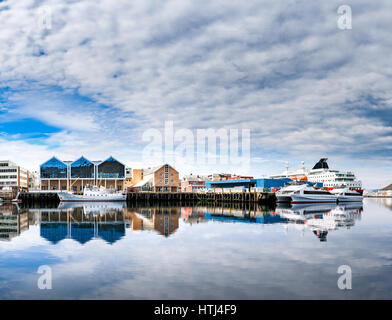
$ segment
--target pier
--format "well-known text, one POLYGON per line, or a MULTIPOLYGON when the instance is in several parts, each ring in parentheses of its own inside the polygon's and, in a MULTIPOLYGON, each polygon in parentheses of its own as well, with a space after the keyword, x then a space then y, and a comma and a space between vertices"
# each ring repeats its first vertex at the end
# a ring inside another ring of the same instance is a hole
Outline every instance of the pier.
MULTIPOLYGON (((209 192, 205 193, 187 192, 127 192, 127 202, 199 202, 199 201, 215 203, 248 203, 271 204, 275 204, 276 200, 275 194, 271 192, 264 192, 250 191, 236 192, 209 192)), ((23 192, 19 194, 19 199, 23 202, 54 202, 59 201, 57 191, 32 191, 28 192, 23 192)))

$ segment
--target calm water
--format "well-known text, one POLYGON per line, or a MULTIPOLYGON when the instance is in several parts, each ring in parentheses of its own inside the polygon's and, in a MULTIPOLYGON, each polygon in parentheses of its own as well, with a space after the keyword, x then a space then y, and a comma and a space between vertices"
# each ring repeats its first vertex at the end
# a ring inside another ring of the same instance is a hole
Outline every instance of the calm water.
POLYGON ((0 205, 0 298, 5 299, 252 299, 300 299, 304 298, 339 299, 392 299, 392 199, 366 199, 361 205, 280 207, 275 209, 257 208, 191 206, 187 207, 153 207, 128 208, 118 204, 67 205, 56 208, 24 208, 13 205, 0 205), (340 290, 336 284, 340 275, 336 271, 341 264, 352 268, 352 290, 340 290), (41 265, 51 266, 52 274, 52 290, 39 290, 37 284, 40 275, 36 272, 41 265))

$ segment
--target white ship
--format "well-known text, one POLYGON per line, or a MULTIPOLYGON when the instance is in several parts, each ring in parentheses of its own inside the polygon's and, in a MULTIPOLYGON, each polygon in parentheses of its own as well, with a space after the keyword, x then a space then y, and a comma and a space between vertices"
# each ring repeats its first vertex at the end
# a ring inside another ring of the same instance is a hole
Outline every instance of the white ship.
POLYGON ((285 187, 284 187, 277 192, 276 191, 277 202, 279 203, 286 202, 290 203, 292 200, 291 195, 300 190, 306 186, 306 185, 301 184, 303 185, 289 185, 285 187))
POLYGON ((363 201, 363 197, 361 193, 354 190, 350 190, 349 188, 336 188, 330 191, 331 193, 336 195, 338 199, 338 202, 361 202, 363 201))
POLYGON ((355 190, 362 191, 362 185, 361 181, 357 180, 353 172, 342 172, 338 170, 333 170, 329 169, 327 162, 328 158, 321 158, 309 172, 307 176, 308 181, 315 182, 322 182, 324 187, 330 187, 335 188, 339 187, 343 185, 350 189, 355 190))
POLYGON ((303 161, 301 168, 293 171, 289 171, 288 163, 286 166, 286 171, 281 174, 271 176, 271 178, 289 178, 297 180, 306 180, 310 182, 322 182, 324 187, 335 188, 339 187, 344 186, 352 190, 362 192, 362 185, 361 181, 357 180, 353 172, 348 171, 344 172, 337 170, 331 170, 328 165, 327 158, 321 158, 314 166, 311 170, 306 170, 303 161))
POLYGON ((79 195, 68 192, 58 192, 58 197, 59 195, 60 202, 90 202, 95 201, 99 202, 116 201, 126 201, 126 194, 119 192, 115 192, 101 187, 99 190, 96 186, 92 188, 84 188, 83 195, 79 195))
POLYGON ((336 203, 338 198, 333 194, 326 190, 316 189, 307 185, 306 183, 302 185, 291 185, 283 188, 278 192, 276 193, 277 201, 280 202, 291 202, 292 204, 311 203, 336 203))

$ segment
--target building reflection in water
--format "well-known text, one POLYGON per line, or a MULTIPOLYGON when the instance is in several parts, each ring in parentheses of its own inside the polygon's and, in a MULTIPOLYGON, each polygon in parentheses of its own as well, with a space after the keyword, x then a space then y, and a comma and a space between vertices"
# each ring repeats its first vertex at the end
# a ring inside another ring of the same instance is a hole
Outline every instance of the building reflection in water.
POLYGON ((82 244, 84 244, 94 239, 102 239, 110 245, 121 239, 125 234, 125 225, 124 204, 101 203, 79 204, 61 203, 57 209, 30 209, 31 212, 38 211, 40 220, 40 236, 55 244, 64 239, 72 239, 82 244))
POLYGON ((28 214, 27 210, 22 210, 16 205, 0 205, 0 241, 9 241, 13 238, 20 235, 20 234, 29 229, 29 225, 30 223, 28 214))
POLYGON ((264 207, 251 204, 220 204, 216 206, 212 205, 173 207, 169 204, 162 206, 135 205, 135 208, 127 207, 122 203, 62 203, 56 208, 28 208, 22 209, 17 205, 0 205, 0 239, 8 240, 19 235, 32 225, 37 224, 40 228, 40 236, 55 244, 65 239, 73 239, 82 245, 94 239, 101 239, 111 245, 125 236, 127 228, 133 231, 154 231, 158 234, 167 237, 175 233, 179 226, 180 216, 184 223, 191 225, 210 222, 270 224, 280 224, 286 226, 292 225, 304 232, 307 228, 322 241, 326 241, 328 232, 342 228, 349 228, 355 226, 355 221, 361 218, 362 203, 332 204, 279 205, 275 208, 264 207))
POLYGON ((172 234, 177 230, 179 226, 180 208, 174 207, 147 207, 143 208, 131 208, 126 209, 126 215, 131 222, 130 226, 133 231, 150 230, 155 230, 160 234, 166 237, 172 234))
POLYGON ((174 233, 179 226, 179 208, 128 208, 122 203, 115 203, 106 202, 102 203, 90 203, 86 204, 70 203, 61 203, 58 208, 40 209, 30 209, 30 212, 38 212, 40 223, 40 235, 44 238, 55 244, 64 239, 73 239, 82 244, 98 238, 105 240, 107 243, 112 244, 124 237, 126 232, 126 228, 130 228, 132 231, 153 230, 166 237, 174 233))
POLYGON ((378 201, 383 205, 391 210, 392 210, 392 199, 391 197, 389 198, 377 198, 378 201))

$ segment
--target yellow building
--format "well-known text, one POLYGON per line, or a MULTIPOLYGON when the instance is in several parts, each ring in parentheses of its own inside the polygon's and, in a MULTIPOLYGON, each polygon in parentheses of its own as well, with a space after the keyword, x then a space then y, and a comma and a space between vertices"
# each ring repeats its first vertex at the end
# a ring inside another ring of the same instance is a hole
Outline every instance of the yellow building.
POLYGON ((165 164, 157 167, 145 169, 133 169, 132 179, 131 180, 131 187, 139 191, 171 192, 176 192, 180 191, 180 182, 179 175, 178 171, 169 165, 165 164))

